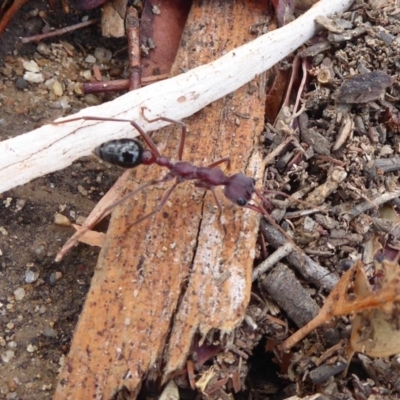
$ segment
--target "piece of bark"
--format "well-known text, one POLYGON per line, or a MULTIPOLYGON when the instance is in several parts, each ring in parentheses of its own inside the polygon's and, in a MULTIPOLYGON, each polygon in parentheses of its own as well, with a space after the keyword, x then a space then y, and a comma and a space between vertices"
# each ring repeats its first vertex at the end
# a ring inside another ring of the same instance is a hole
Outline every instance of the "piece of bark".
POLYGON ((364 213, 373 208, 377 208, 383 204, 396 198, 400 197, 400 189, 397 189, 391 192, 386 192, 368 200, 360 203, 356 205, 354 200, 331 208, 331 212, 336 215, 344 217, 349 221, 361 214, 364 213))
POLYGON ((331 154, 330 147, 331 146, 329 140, 322 135, 318 132, 313 129, 308 129, 308 122, 309 120, 307 115, 304 111, 299 117, 299 124, 301 136, 301 140, 311 146, 315 152, 315 153, 324 155, 328 156, 331 154))
MULTIPOLYGON (((83 312, 77 326, 70 352, 57 389, 55 399, 76 398, 111 398, 124 386, 135 397, 144 378, 149 375, 154 379, 183 367, 196 331, 204 337, 211 328, 229 332, 242 320, 250 297, 251 273, 259 215, 229 203, 219 195, 223 208, 221 223, 211 194, 186 183, 176 189, 162 212, 127 231, 127 227, 145 213, 155 208, 164 191, 157 187, 144 191, 115 210, 83 312)), ((257 149, 258 137, 262 130, 265 98, 256 90, 260 76, 231 95, 209 106, 188 121, 189 130, 183 158, 197 165, 206 165, 224 156, 231 156, 231 173, 242 171, 259 182, 263 172, 262 151, 257 149), (252 117, 247 119, 239 119, 232 111, 252 117)), ((199 2, 193 5, 173 70, 176 74, 181 67, 190 69, 216 58, 224 52, 249 40, 248 26, 265 20, 265 2, 260 0, 251 2, 238 1, 221 4, 213 2, 199 2)), ((180 127, 172 127, 152 136, 163 154, 176 157, 180 132, 180 127)), ((144 166, 138 168, 126 190, 132 190, 137 184, 166 174, 158 166, 148 167, 144 166)))
POLYGON ((277 303, 280 307, 298 327, 302 327, 316 316, 319 311, 319 307, 315 301, 310 296, 307 292, 301 285, 293 272, 284 264, 278 263, 270 273, 261 281, 261 285, 277 303))
POLYGON ((363 74, 355 75, 345 80, 344 80, 337 93, 337 102, 342 103, 365 103, 382 98, 387 88, 393 84, 393 80, 391 76, 381 71, 374 71, 363 74))
POLYGON ((143 56, 142 69, 142 74, 144 77, 169 73, 174 62, 190 7, 191 2, 186 0, 171 0, 160 3, 158 0, 147 0, 144 5, 141 17, 140 31, 141 43, 144 47, 150 47, 150 43, 154 44, 155 48, 149 48, 149 52, 147 56, 143 56), (155 5, 159 7, 160 12, 157 16, 153 11, 155 5))
POLYGON ((127 0, 108 0, 103 6, 103 10, 101 23, 102 29, 102 36, 107 37, 112 37, 119 38, 125 36, 125 18, 126 12, 127 0))
POLYGON ((390 158, 385 158, 375 159, 368 162, 364 164, 364 169, 371 179, 375 179, 376 177, 385 173, 394 172, 400 170, 400 156, 395 156, 390 158))
POLYGON ((340 373, 344 371, 348 365, 344 362, 338 361, 334 364, 325 364, 321 365, 310 371, 309 376, 312 381, 315 385, 320 385, 327 381, 331 377, 340 373))
MULTIPOLYGON (((351 4, 353 0, 321 0, 306 13, 288 25, 252 40, 240 47, 226 53, 217 60, 170 79, 128 93, 100 106, 86 108, 72 117, 78 117, 84 115, 133 119, 147 132, 169 124, 161 121, 150 124, 141 115, 141 107, 146 106, 152 113, 147 117, 167 116, 173 119, 183 119, 193 114, 212 102, 236 90, 259 74, 270 68, 314 35, 315 31, 314 19, 318 15, 328 15, 346 10, 351 4)), ((65 168, 79 158, 90 154, 94 148, 108 140, 138 136, 129 124, 110 122, 76 121, 55 126, 49 124, 18 137, 0 142, 0 193, 41 176, 65 168)))
MULTIPOLYGON (((307 197, 304 202, 309 207, 315 207, 323 204, 328 196, 337 190, 341 182, 343 182, 347 176, 347 172, 342 169, 343 168, 335 167, 327 177, 324 183, 315 188, 307 197)), ((300 204, 299 208, 304 208, 304 206, 300 204)))

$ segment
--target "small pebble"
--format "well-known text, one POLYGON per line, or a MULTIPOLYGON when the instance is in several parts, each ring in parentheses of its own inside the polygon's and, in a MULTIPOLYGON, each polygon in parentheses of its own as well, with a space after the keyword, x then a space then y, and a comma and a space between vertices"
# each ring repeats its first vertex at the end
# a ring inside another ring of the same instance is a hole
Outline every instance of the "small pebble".
POLYGON ((23 66, 25 70, 31 72, 36 73, 40 72, 40 68, 35 61, 31 60, 32 61, 25 61, 23 62, 23 66))
POLYGON ((20 301, 25 297, 26 293, 24 288, 20 287, 14 291, 14 294, 15 300, 20 301))
POLYGON ((55 330, 49 326, 46 326, 44 330, 44 332, 43 332, 46 337, 53 338, 57 337, 57 333, 56 330, 55 330))
POLYGON ((47 310, 46 306, 42 305, 43 306, 40 306, 39 310, 39 314, 44 314, 47 310))
POLYGON ((0 346, 4 347, 6 344, 6 342, 4 338, 2 337, 0 337, 0 346))
POLYGON ((28 88, 28 83, 24 78, 20 77, 18 77, 15 83, 16 88, 20 90, 23 90, 28 88))
POLYGON ((39 273, 36 271, 35 271, 28 269, 25 273, 25 282, 29 284, 35 282, 39 277, 39 273))
POLYGON ((35 8, 31 10, 28 13, 29 16, 31 17, 35 17, 39 15, 39 9, 37 8, 35 8))
POLYGON ((74 84, 74 88, 73 90, 75 94, 81 95, 85 94, 83 92, 83 87, 81 83, 79 82, 78 82, 74 84))
POLYGON ((10 348, 14 348, 14 350, 17 346, 17 343, 15 341, 11 341, 7 343, 7 346, 10 348))
POLYGON ((7 323, 6 327, 8 328, 6 329, 12 330, 15 326, 16 325, 12 322, 8 322, 10 323, 7 323))
POLYGON ((44 82, 45 87, 46 86, 50 91, 55 81, 55 78, 53 77, 48 79, 44 82))
POLYGON ((58 280, 62 277, 62 273, 58 271, 50 274, 49 279, 49 283, 52 287, 53 286, 55 285, 57 280, 58 280))
POLYGON ((44 82, 44 77, 42 73, 37 73, 29 72, 29 71, 25 73, 23 77, 26 81, 33 83, 39 83, 44 82))
POLYGON ((52 54, 51 49, 47 45, 43 43, 39 43, 36 49, 38 53, 44 56, 50 56, 52 54))
POLYGON ((47 250, 47 245, 44 243, 40 243, 42 244, 34 245, 32 249, 34 254, 36 257, 36 258, 40 260, 44 258, 46 254, 47 250))
POLYGON ((85 59, 85 62, 90 63, 92 64, 96 62, 96 58, 92 55, 88 55, 85 59))
POLYGON ((7 363, 14 357, 15 353, 15 352, 11 350, 7 350, 1 354, 1 358, 4 363, 7 363))
POLYGON ((19 384, 21 384, 21 383, 17 377, 13 377, 15 378, 10 378, 8 381, 8 388, 10 392, 15 392, 17 389, 19 384))
POLYGON ((0 227, 0 232, 3 236, 7 236, 8 235, 8 231, 3 227, 0 227))
POLYGON ((111 60, 112 56, 112 52, 109 50, 101 47, 97 47, 94 52, 94 55, 97 60, 103 63, 107 63, 111 60))
POLYGON ((3 203, 5 206, 5 208, 7 208, 11 205, 12 199, 11 197, 7 197, 6 200, 3 201, 3 203))
POLYGON ((101 100, 96 96, 92 94, 89 94, 84 97, 84 98, 87 104, 90 105, 97 105, 101 104, 101 100))
POLYGON ((68 97, 64 96, 60 98, 59 103, 62 109, 66 109, 70 108, 70 99, 68 97))
POLYGON ((18 199, 16 202, 16 211, 21 211, 24 207, 26 204, 26 200, 22 199, 18 199))
POLYGON ((54 222, 56 225, 65 226, 71 226, 71 222, 70 221, 67 217, 61 214, 57 213, 56 213, 54 217, 54 222))
POLYGON ((31 344, 30 343, 27 347, 27 351, 30 353, 32 353, 38 350, 38 347, 31 344))
POLYGON ((77 187, 79 192, 82 196, 87 196, 88 194, 87 190, 81 185, 77 185, 79 186, 77 187))
POLYGON ((52 388, 52 384, 44 384, 43 386, 42 384, 41 390, 44 391, 50 391, 52 388))
POLYGON ((53 84, 52 88, 55 95, 59 97, 61 97, 63 94, 63 89, 61 83, 57 81, 56 80, 53 84))
POLYGON ((90 70, 84 70, 86 71, 82 71, 80 72, 81 76, 83 76, 86 80, 90 80, 92 78, 92 74, 90 70))

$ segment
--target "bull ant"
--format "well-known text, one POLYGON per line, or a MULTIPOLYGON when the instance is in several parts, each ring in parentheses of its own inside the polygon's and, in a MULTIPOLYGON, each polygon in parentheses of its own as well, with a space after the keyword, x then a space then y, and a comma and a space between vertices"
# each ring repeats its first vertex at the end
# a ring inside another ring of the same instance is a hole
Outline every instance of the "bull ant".
POLYGON ((106 142, 94 149, 94 154, 106 162, 126 168, 133 168, 142 164, 147 165, 156 164, 170 171, 162 178, 149 181, 103 209, 96 221, 87 225, 83 224, 82 228, 71 237, 57 256, 56 260, 60 260, 65 253, 72 247, 81 236, 107 215, 113 211, 115 207, 150 186, 170 181, 175 179, 174 183, 165 193, 157 207, 151 212, 139 218, 129 228, 139 223, 160 211, 166 203, 174 190, 180 183, 193 179, 195 186, 210 190, 221 215, 222 208, 215 191, 215 187, 224 186, 223 192, 226 198, 236 205, 253 210, 263 215, 267 213, 263 206, 250 203, 254 194, 264 203, 269 204, 268 200, 255 187, 255 180, 242 173, 238 173, 231 175, 225 175, 218 165, 226 162, 229 167, 230 161, 229 157, 222 158, 212 163, 202 167, 198 167, 190 163, 182 160, 183 153, 187 131, 186 125, 182 122, 163 117, 158 117, 147 122, 155 122, 161 120, 181 125, 182 129, 178 152, 178 161, 174 162, 166 156, 161 155, 153 141, 136 122, 129 120, 85 116, 60 122, 61 123, 79 120, 93 120, 123 122, 129 122, 139 133, 148 148, 144 148, 139 141, 132 139, 125 139, 113 140, 106 142))

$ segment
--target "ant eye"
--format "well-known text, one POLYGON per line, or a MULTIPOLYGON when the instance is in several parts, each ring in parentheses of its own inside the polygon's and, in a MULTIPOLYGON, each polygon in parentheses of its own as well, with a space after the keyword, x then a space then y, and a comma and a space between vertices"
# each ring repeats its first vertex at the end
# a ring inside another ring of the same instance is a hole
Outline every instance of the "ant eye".
POLYGON ((238 199, 237 197, 236 203, 240 206, 244 206, 248 203, 247 202, 244 198, 239 197, 238 199))

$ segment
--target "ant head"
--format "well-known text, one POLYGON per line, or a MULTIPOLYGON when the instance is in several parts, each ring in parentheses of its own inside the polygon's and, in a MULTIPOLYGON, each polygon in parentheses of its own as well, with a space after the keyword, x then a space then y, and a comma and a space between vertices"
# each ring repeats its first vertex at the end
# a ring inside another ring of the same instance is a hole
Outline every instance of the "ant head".
POLYGON ((224 188, 224 195, 232 202, 240 206, 244 206, 250 201, 255 189, 255 180, 246 176, 242 173, 238 173, 233 175, 229 177, 226 184, 224 188))
POLYGON ((133 168, 138 165, 143 163, 143 155, 144 151, 142 145, 138 142, 132 139, 120 139, 116 140, 112 140, 104 143, 94 149, 93 152, 94 154, 106 162, 126 168, 133 168))

